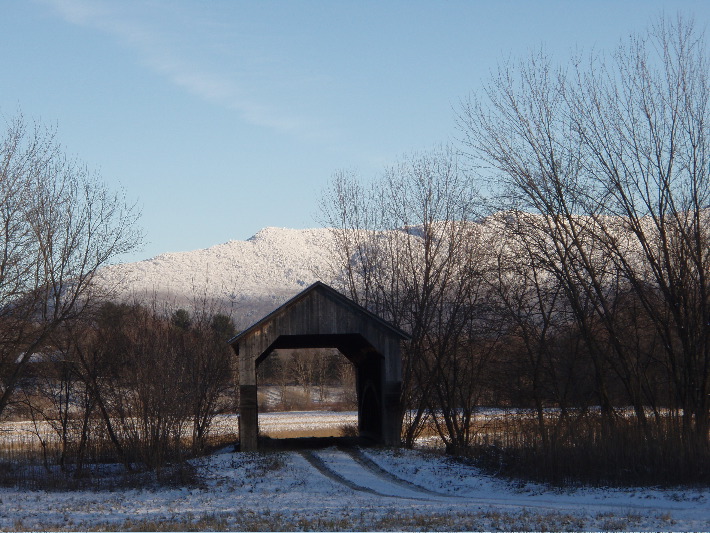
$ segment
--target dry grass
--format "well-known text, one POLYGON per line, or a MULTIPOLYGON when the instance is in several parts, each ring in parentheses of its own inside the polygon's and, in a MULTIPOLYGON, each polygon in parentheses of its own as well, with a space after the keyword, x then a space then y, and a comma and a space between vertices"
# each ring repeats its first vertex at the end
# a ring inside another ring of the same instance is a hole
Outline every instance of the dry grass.
MULTIPOLYGON (((196 515, 188 513, 167 518, 131 518, 118 523, 95 523, 83 529, 90 531, 347 531, 488 531, 493 530, 544 531, 564 531, 590 529, 604 529, 604 525, 619 529, 627 529, 639 523, 635 517, 609 514, 589 519, 562 512, 533 512, 525 510, 517 512, 504 512, 492 510, 451 513, 424 513, 393 510, 383 515, 374 515, 366 511, 345 513, 337 516, 321 512, 304 515, 274 512, 260 512, 249 509, 238 509, 231 511, 196 515)), ((80 528, 69 521, 62 526, 47 527, 46 530, 69 531, 80 528)), ((11 531, 24 531, 31 529, 18 520, 11 531)))
POLYGON ((260 431, 260 435, 276 439, 298 438, 311 437, 335 437, 342 436, 341 429, 340 427, 328 427, 330 428, 294 429, 286 429, 282 430, 276 429, 269 429, 260 431))
POLYGON ((515 416, 505 416, 488 422, 466 454, 477 459, 479 464, 490 471, 511 477, 528 479, 560 485, 584 484, 597 486, 660 485, 679 485, 710 484, 710 443, 690 440, 679 432, 672 419, 661 419, 644 430, 633 417, 618 418, 610 428, 597 413, 589 413, 561 424, 554 416, 549 417, 546 438, 542 438, 540 429, 533 417, 522 413, 515 416))

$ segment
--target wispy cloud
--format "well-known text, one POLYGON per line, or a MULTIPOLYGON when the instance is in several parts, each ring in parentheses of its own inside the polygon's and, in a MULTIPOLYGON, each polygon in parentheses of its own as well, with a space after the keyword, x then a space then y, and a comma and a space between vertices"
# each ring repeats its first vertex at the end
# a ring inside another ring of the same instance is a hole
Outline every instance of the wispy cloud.
MULTIPOLYGON (((171 82, 197 97, 235 112, 247 123, 281 132, 312 137, 319 136, 319 128, 315 121, 291 114, 273 103, 256 100, 248 94, 256 91, 248 79, 238 79, 235 72, 221 72, 181 53, 179 40, 174 37, 175 33, 144 16, 131 12, 131 8, 147 7, 151 4, 114 2, 95 0, 39 0, 44 4, 49 5, 68 23, 97 30, 110 36, 136 52, 142 63, 171 82)), ((162 4, 162 9, 168 10, 168 4, 162 4)))

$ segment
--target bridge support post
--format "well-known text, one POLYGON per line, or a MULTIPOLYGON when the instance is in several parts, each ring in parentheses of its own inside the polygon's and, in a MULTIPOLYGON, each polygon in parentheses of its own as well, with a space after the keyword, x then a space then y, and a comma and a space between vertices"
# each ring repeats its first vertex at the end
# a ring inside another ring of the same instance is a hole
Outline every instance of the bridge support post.
POLYGON ((240 397, 240 413, 239 424, 240 450, 250 452, 257 451, 258 422, 257 389, 256 385, 243 385, 239 387, 240 397))
POLYGON ((239 357, 240 383, 239 392, 240 400, 239 436, 240 440, 240 450, 248 452, 257 451, 258 445, 257 441, 258 433, 258 407, 257 398, 256 367, 254 359, 249 350, 240 350, 239 357))
POLYGON ((399 446, 401 443, 401 432, 402 426, 400 402, 401 388, 401 382, 385 382, 384 387, 383 426, 383 434, 382 436, 383 444, 387 446, 399 446))

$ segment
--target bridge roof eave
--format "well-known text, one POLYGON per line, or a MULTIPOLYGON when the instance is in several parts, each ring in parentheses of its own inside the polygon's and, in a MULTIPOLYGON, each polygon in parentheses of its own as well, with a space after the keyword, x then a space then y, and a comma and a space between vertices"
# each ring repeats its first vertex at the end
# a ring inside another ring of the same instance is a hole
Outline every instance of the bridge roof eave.
MULTIPOLYGON (((263 331, 266 326, 292 311, 294 307, 309 297, 315 292, 319 292, 327 296, 338 305, 361 317, 382 331, 388 336, 401 341, 411 340, 411 336, 358 304, 324 283, 318 281, 313 284, 249 327, 229 340, 228 343, 237 349, 240 344, 258 332, 263 331)), ((335 333, 348 334, 355 333, 349 330, 335 333)))

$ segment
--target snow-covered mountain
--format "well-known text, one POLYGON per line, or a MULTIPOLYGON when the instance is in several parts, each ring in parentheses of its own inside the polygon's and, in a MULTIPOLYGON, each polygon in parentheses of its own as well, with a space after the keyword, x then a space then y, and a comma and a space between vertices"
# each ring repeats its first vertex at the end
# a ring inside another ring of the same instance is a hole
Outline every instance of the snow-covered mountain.
MULTIPOLYGON (((246 327, 317 280, 337 287, 340 274, 335 268, 338 263, 334 231, 326 228, 296 230, 269 227, 262 230, 246 241, 232 241, 197 251, 163 254, 148 260, 111 266, 100 272, 103 283, 116 291, 120 298, 176 307, 225 312, 233 317, 238 327, 246 327)), ((520 252, 515 242, 522 234, 533 235, 534 246, 545 248, 553 239, 542 216, 521 213, 499 212, 477 222, 465 222, 467 234, 480 251, 480 259, 495 265, 498 253, 504 253, 513 262, 520 252)), ((578 216, 575 220, 578 230, 586 232, 596 227, 600 234, 616 235, 620 245, 628 249, 627 260, 644 268, 643 252, 622 218, 578 216)), ((398 230, 377 232, 376 238, 401 240, 403 246, 411 239, 421 239, 418 227, 408 226, 398 230)), ((590 242, 589 252, 600 261, 608 261, 602 248, 590 242)), ((648 238, 654 243, 654 226, 649 218, 648 238)), ((710 209, 703 215, 710 217, 710 209)))
MULTIPOLYGON (((232 316, 238 327, 247 327, 317 280, 338 287, 337 279, 342 273, 335 269, 339 263, 333 230, 326 228, 296 230, 270 227, 262 230, 246 241, 233 241, 196 251, 162 254, 151 259, 107 267, 100 273, 104 284, 115 290, 119 298, 147 303, 167 304, 169 309, 183 307, 192 310, 206 308, 208 312, 226 312, 232 316)), ((504 212, 476 222, 465 223, 468 233, 484 250, 498 246, 506 219, 504 212)), ((401 240, 401 245, 405 246, 409 239, 422 239, 419 226, 408 226, 402 229, 377 232, 377 238, 401 240)))
MULTIPOLYGON (((233 317, 238 327, 248 326, 317 280, 338 287, 338 263, 334 231, 326 228, 296 230, 270 227, 262 230, 246 241, 231 241, 208 248, 188 252, 166 253, 144 261, 114 265, 103 269, 100 274, 103 283, 115 291, 120 299, 161 305, 166 304, 171 308, 183 307, 192 310, 206 307, 209 312, 226 312, 233 317)), ((421 239, 418 227, 409 226, 405 229, 385 231, 377 234, 382 238, 393 236, 404 244, 409 238, 421 239)), ((501 230, 495 217, 476 223, 469 223, 473 233, 489 235, 501 230)))
POLYGON ((330 284, 332 276, 333 237, 330 229, 307 229, 301 230, 274 228, 269 227, 262 230, 246 241, 232 241, 196 251, 163 254, 144 261, 115 265, 105 268, 101 273, 103 282, 116 290, 120 298, 162 303, 193 309, 205 305, 231 314, 240 326, 246 326, 317 280, 330 284))

